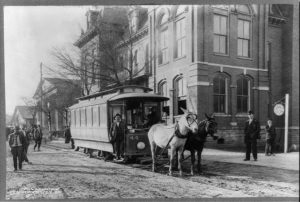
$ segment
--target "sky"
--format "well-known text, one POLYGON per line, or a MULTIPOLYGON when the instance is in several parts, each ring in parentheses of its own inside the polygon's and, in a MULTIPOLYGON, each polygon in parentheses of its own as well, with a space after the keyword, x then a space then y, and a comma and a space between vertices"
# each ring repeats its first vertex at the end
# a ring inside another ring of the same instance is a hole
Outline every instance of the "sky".
MULTIPOLYGON (((5 78, 6 114, 12 115, 16 105, 25 105, 22 98, 32 98, 40 80, 40 63, 50 66, 54 64, 53 58, 50 53, 54 47, 62 48, 74 46, 72 45, 79 37, 81 33, 81 29, 86 29, 86 21, 85 12, 92 7, 82 6, 6 6, 4 9, 4 40, 5 78)), ((46 69, 43 68, 46 77, 46 69)))

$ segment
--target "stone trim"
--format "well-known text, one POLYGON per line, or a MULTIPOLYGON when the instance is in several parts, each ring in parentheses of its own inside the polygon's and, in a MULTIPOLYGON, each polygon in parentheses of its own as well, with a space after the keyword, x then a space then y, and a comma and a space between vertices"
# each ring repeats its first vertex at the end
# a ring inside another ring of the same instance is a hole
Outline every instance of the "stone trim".
POLYGON ((225 68, 224 67, 236 69, 239 69, 247 71, 259 71, 268 72, 268 70, 266 69, 262 69, 247 67, 240 66, 228 65, 214 63, 206 62, 204 62, 198 61, 194 63, 199 64, 203 64, 213 66, 217 66, 221 67, 225 68))
POLYGON ((188 87, 197 86, 210 86, 210 83, 206 81, 199 81, 197 82, 193 82, 195 83, 188 84, 188 87))
POLYGON ((254 87, 251 89, 264 91, 269 91, 270 90, 268 86, 257 86, 259 87, 254 87))

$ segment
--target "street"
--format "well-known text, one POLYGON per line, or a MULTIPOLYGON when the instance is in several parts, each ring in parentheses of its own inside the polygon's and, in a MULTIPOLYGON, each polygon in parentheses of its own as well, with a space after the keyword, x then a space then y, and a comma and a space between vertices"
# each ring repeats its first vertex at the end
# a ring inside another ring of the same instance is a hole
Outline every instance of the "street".
POLYGON ((107 198, 111 199, 142 198, 215 198, 242 197, 299 197, 299 169, 287 169, 257 165, 252 161, 247 164, 216 161, 216 158, 211 158, 208 154, 214 150, 204 149, 203 157, 203 173, 200 175, 190 176, 190 159, 184 161, 184 176, 180 178, 177 171, 173 177, 168 175, 168 167, 162 166, 156 174, 150 171, 151 167, 149 163, 144 165, 133 163, 124 165, 111 162, 96 158, 96 153, 94 154, 95 158, 89 158, 81 151, 75 152, 70 148, 70 144, 66 144, 61 140, 56 140, 42 145, 40 152, 33 152, 33 144, 30 144, 28 158, 34 164, 30 165, 24 162, 22 171, 13 172, 12 158, 8 148, 7 151, 7 199, 100 199, 107 198))

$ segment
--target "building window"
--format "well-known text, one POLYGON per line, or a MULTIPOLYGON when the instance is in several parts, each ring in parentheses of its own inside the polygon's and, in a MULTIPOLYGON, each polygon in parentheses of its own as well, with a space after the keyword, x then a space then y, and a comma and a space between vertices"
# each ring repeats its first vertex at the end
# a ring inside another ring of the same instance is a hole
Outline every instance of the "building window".
POLYGON ((237 80, 237 112, 241 113, 245 113, 249 110, 250 106, 250 82, 248 79, 244 78, 241 78, 237 80))
POLYGON ((136 68, 138 64, 137 60, 138 62, 138 50, 135 50, 134 55, 133 62, 134 60, 134 65, 136 68))
POLYGON ((146 44, 145 53, 145 68, 146 72, 149 72, 149 46, 150 45, 146 44))
MULTIPOLYGON (((185 25, 186 23, 185 18, 181 18, 175 22, 175 58, 179 58, 185 56, 186 54, 186 29, 185 25)), ((178 18, 178 16, 181 16, 182 12, 183 14, 186 8, 185 6, 179 6, 176 12, 176 18, 178 18)))
POLYGON ((168 20, 167 21, 167 16, 165 13, 162 17, 159 30, 159 46, 158 63, 161 64, 166 63, 168 60, 168 28, 166 24, 168 20))
POLYGON ((182 108, 186 109, 187 108, 186 101, 187 88, 186 83, 186 79, 182 78, 178 78, 180 79, 175 80, 175 85, 176 93, 176 101, 175 99, 176 104, 175 107, 177 104, 177 109, 175 110, 175 114, 180 115, 184 113, 181 109, 182 108))
MULTIPOLYGON (((167 84, 168 83, 164 82, 160 84, 159 87, 159 94, 163 96, 168 97, 168 91, 167 84)), ((166 113, 168 116, 169 114, 169 106, 168 101, 164 101, 162 104, 162 111, 166 113)))
POLYGON ((218 76, 213 79, 213 96, 214 108, 214 112, 219 113, 226 113, 227 109, 227 78, 226 78, 223 76, 218 76))
POLYGON ((238 56, 246 57, 250 57, 250 21, 244 20, 239 19, 238 22, 238 56))
POLYGON ((214 17, 214 52, 216 53, 227 54, 228 51, 227 50, 228 37, 227 24, 228 18, 227 16, 219 15, 215 14, 214 17))
POLYGON ((179 20, 175 23, 176 31, 176 35, 175 39, 176 41, 175 46, 176 44, 175 53, 175 58, 177 58, 182 57, 186 55, 186 49, 185 51, 186 43, 186 37, 185 24, 185 20, 184 18, 180 20, 179 20))
POLYGON ((160 43, 159 59, 159 64, 162 64, 167 62, 168 61, 167 52, 168 54, 167 38, 168 38, 167 29, 165 29, 160 32, 160 41, 159 45, 160 43))

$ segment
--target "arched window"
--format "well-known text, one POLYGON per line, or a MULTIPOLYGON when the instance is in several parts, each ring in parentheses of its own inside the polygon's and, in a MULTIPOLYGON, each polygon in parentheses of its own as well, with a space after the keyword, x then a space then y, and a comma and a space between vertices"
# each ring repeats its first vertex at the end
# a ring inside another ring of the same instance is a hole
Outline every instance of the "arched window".
POLYGON ((159 26, 159 43, 158 59, 158 63, 161 64, 166 63, 168 60, 168 25, 167 27, 168 16, 167 14, 163 14, 163 15, 161 18, 161 20, 159 26))
POLYGON ((175 28, 175 58, 179 58, 182 57, 186 55, 186 23, 185 16, 180 15, 185 11, 185 6, 179 6, 176 13, 175 28))
POLYGON ((186 79, 182 77, 178 77, 180 78, 175 79, 174 85, 175 91, 175 103, 174 107, 175 107, 174 113, 175 115, 179 115, 185 113, 180 109, 182 108, 186 109, 187 107, 186 99, 187 95, 186 96, 187 92, 186 79))
POLYGON ((228 99, 228 92, 227 87, 228 79, 220 74, 213 79, 213 96, 214 108, 214 112, 219 113, 227 113, 228 99))
MULTIPOLYGON (((161 82, 158 87, 159 88, 158 90, 160 95, 167 97, 168 97, 169 93, 168 95, 168 91, 167 82, 163 81, 165 82, 161 82)), ((165 112, 168 116, 169 114, 169 106, 168 101, 164 101, 162 105, 162 111, 165 112)))
POLYGON ((176 11, 176 16, 177 16, 185 12, 186 10, 186 6, 181 5, 180 7, 179 5, 176 11))
POLYGON ((246 5, 238 5, 237 8, 238 11, 245 14, 249 14, 250 16, 251 13, 249 7, 246 5))
POLYGON ((249 58, 250 57, 251 43, 251 15, 250 17, 251 13, 249 7, 245 5, 240 5, 237 7, 238 17, 238 40, 237 44, 238 44, 237 50, 238 56, 243 57, 249 58))
POLYGON ((237 112, 242 113, 246 113, 250 108, 250 80, 244 77, 243 77, 237 80, 237 112))

